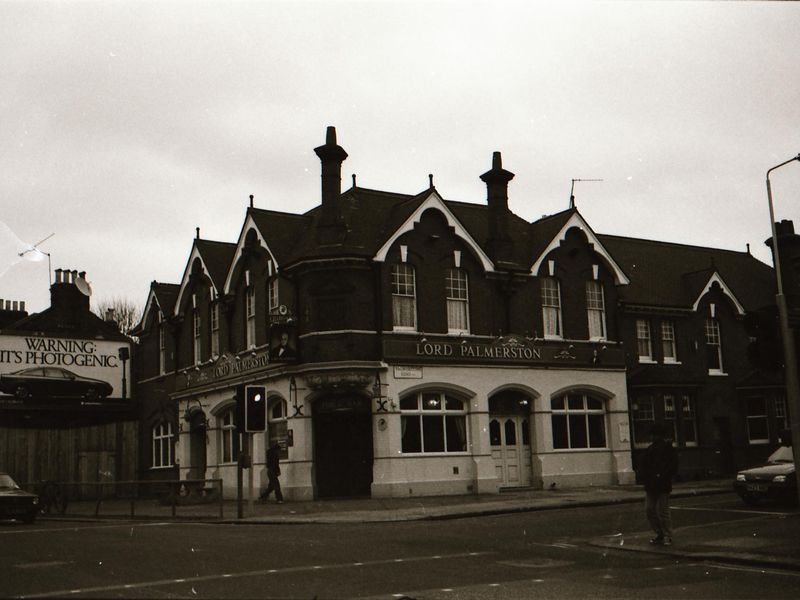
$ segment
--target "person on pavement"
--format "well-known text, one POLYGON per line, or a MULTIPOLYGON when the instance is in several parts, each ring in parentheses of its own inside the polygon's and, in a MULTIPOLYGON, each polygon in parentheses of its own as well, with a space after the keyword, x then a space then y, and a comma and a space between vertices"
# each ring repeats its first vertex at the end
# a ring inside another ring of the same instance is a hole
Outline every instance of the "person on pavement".
POLYGON ((267 473, 268 483, 267 487, 260 497, 261 500, 266 501, 271 493, 274 491, 276 500, 278 504, 283 504, 283 497, 280 485, 279 477, 281 472, 279 464, 280 446, 276 441, 267 451, 267 473))
POLYGON ((673 537, 669 498, 672 488, 672 481, 678 471, 678 458, 677 453, 670 440, 665 439, 665 429, 663 423, 658 422, 653 425, 651 429, 652 442, 644 452, 640 466, 640 476, 646 492, 646 514, 649 522, 656 535, 649 543, 653 544, 670 546, 673 542, 673 537))

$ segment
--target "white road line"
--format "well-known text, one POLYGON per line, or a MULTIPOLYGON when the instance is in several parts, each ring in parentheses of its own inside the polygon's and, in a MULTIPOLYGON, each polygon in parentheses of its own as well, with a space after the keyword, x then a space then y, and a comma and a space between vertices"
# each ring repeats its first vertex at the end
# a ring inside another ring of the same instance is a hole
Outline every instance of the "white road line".
POLYGON ((701 507, 677 506, 670 506, 670 510, 690 510, 699 511, 718 512, 716 513, 725 512, 759 515, 784 516, 791 516, 797 514, 792 512, 782 512, 764 511, 741 509, 725 509, 701 507))
POLYGON ((729 570, 774 575, 788 576, 793 577, 800 577, 800 572, 785 570, 780 570, 765 568, 742 566, 723 565, 718 563, 695 563, 699 566, 707 568, 714 568, 724 570, 729 570))
MULTIPOLYGON (((79 589, 61 590, 18 596, 18 598, 34 598, 63 597, 78 594, 103 593, 121 590, 149 588, 173 585, 180 583, 220 580, 226 578, 239 578, 263 576, 278 573, 298 573, 323 569, 330 570, 348 568, 353 568, 353 563, 289 567, 282 569, 255 570, 237 573, 216 574, 176 579, 166 579, 133 583, 91 587, 79 589)), ((464 558, 489 555, 494 552, 471 552, 446 555, 439 555, 443 558, 464 558)), ((377 566, 397 563, 397 559, 384 559, 360 563, 366 566, 377 566)), ((433 556, 403 557, 402 562, 426 561, 431 560, 433 556)))
POLYGON ((87 530, 106 529, 132 528, 137 527, 156 527, 176 525, 180 523, 160 522, 155 523, 144 523, 136 524, 126 523, 83 526, 73 526, 57 528, 35 528, 15 530, 0 530, 0 535, 53 533, 58 532, 71 532, 87 530))

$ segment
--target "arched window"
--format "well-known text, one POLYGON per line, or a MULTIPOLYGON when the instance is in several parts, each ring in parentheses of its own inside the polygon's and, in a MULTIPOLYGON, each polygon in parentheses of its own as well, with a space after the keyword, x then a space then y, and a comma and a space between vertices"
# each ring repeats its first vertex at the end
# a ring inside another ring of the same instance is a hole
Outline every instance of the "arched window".
POLYGON ((554 449, 606 448, 605 418, 605 410, 603 400, 582 392, 572 392, 551 399, 553 445, 554 449))
POLYGON ((423 392, 400 399, 402 434, 402 453, 440 453, 467 452, 466 407, 463 401, 440 392, 423 392))
POLYGON ((287 435, 288 431, 287 416, 287 402, 281 398, 271 398, 268 404, 268 448, 277 442, 281 447, 280 458, 284 459, 288 458, 288 450, 287 435))
POLYGON ((559 283, 554 277, 545 277, 541 279, 541 290, 544 338, 562 338, 562 325, 559 283))
POLYGON ((393 329, 398 330, 416 330, 417 325, 416 316, 415 272, 413 267, 407 264, 394 264, 391 271, 392 279, 392 295, 393 329))
POLYGON ((164 421, 156 425, 152 430, 152 468, 159 468, 172 467, 174 464, 174 435, 171 422, 164 421))
POLYGON ((457 268, 451 268, 447 270, 446 281, 447 311, 448 333, 452 334, 465 333, 469 333, 469 306, 468 283, 468 275, 463 269, 457 268))
POLYGON ((220 427, 220 461, 223 463, 231 463, 236 461, 239 453, 239 443, 235 420, 235 410, 231 408, 219 417, 220 427))

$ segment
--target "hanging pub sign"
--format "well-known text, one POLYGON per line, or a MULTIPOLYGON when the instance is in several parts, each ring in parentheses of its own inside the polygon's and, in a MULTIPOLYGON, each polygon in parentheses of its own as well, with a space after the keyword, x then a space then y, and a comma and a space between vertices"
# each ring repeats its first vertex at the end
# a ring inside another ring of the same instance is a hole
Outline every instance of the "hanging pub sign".
POLYGON ((297 338, 296 327, 291 323, 271 324, 270 331, 269 357, 270 363, 291 362, 297 360, 297 338))
POLYGON ((62 400, 72 399, 90 403, 126 399, 130 396, 127 389, 130 378, 130 345, 124 342, 93 339, 63 338, 29 335, 0 335, 0 395, 13 397, 18 401, 55 399, 62 400))

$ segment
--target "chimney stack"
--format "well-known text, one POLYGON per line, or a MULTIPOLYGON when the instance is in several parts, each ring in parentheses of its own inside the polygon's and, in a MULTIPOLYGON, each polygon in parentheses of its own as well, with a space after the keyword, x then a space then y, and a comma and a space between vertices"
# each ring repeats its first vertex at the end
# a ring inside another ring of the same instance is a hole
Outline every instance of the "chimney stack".
POLYGON ((328 125, 326 133, 326 143, 314 149, 321 162, 321 198, 322 212, 320 226, 332 230, 325 234, 321 234, 320 243, 341 243, 346 230, 338 205, 338 201, 341 194, 341 173, 342 163, 348 156, 345 150, 337 144, 335 127, 328 125))
POLYGON ((480 176, 487 186, 488 221, 489 231, 489 248, 493 259, 509 261, 512 257, 513 249, 513 242, 510 237, 508 229, 508 183, 514 178, 514 174, 502 168, 502 160, 500 151, 494 151, 492 161, 492 169, 480 176))

